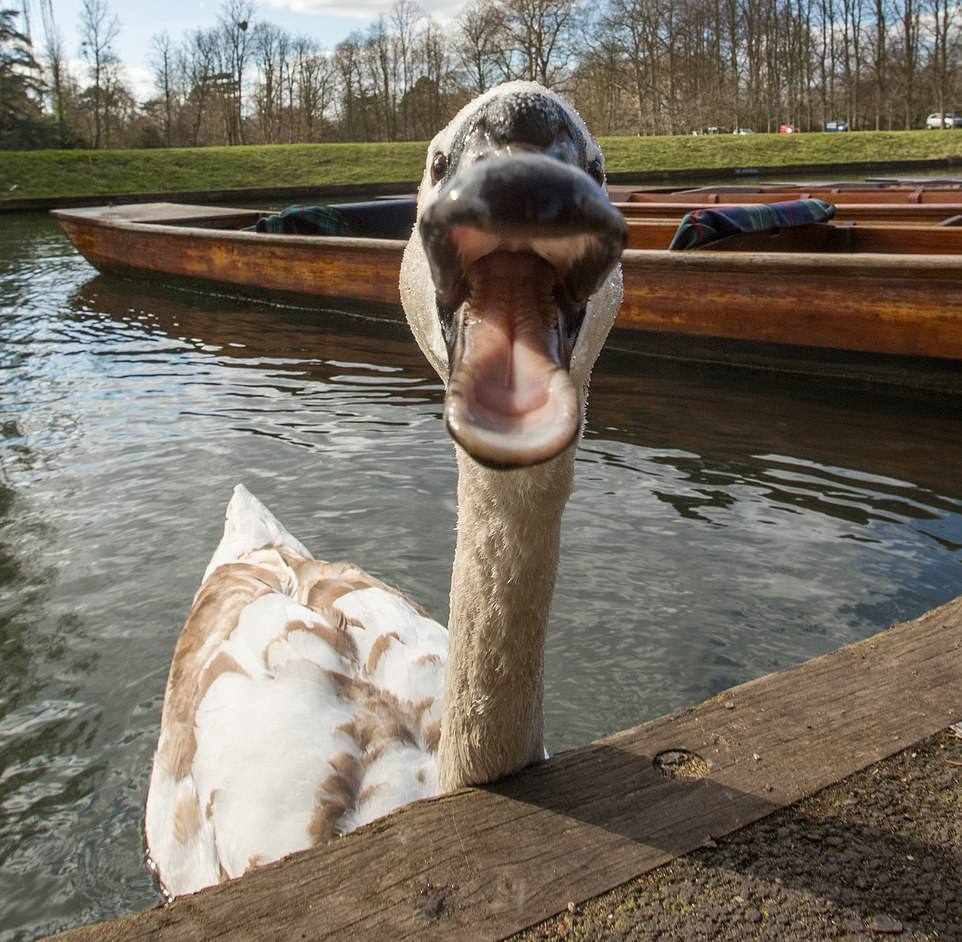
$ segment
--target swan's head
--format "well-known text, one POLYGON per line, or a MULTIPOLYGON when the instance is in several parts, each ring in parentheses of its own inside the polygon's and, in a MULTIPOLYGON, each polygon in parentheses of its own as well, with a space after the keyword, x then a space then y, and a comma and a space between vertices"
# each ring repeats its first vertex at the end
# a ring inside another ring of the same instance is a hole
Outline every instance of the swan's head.
POLYGON ((406 250, 401 275, 401 296, 414 336, 446 384, 445 418, 448 430, 461 447, 482 464, 503 468, 529 466, 548 460, 565 450, 580 433, 588 378, 621 303, 622 289, 619 259, 627 238, 624 218, 607 200, 602 152, 576 112, 561 97, 534 83, 512 82, 493 89, 466 106, 430 144, 418 199, 418 221, 406 250))

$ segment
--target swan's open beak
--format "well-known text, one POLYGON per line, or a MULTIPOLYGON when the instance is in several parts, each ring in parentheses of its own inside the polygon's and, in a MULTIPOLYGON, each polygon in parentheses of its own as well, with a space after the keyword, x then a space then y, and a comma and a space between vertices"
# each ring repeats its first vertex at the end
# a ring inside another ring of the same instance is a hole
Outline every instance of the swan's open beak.
POLYGON ((422 215, 418 228, 432 271, 442 329, 448 350, 450 372, 445 407, 446 424, 452 437, 479 462, 496 469, 529 466, 554 458, 577 438, 582 422, 583 391, 574 387, 568 369, 590 297, 600 287, 620 257, 626 241, 626 223, 596 181, 580 168, 541 153, 492 157, 473 164, 452 178, 422 215))

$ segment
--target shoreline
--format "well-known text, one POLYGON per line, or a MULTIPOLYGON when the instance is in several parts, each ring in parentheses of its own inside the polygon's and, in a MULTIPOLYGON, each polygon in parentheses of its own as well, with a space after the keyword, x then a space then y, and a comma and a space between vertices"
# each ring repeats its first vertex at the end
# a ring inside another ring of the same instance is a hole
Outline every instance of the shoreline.
MULTIPOLYGON (((0 198, 0 213, 47 211, 56 208, 69 208, 120 203, 187 202, 205 205, 247 203, 260 200, 291 199, 308 195, 324 200, 361 200, 415 193, 418 186, 418 180, 380 183, 237 188, 225 189, 106 193, 77 196, 0 198)), ((608 173, 608 185, 616 185, 714 180, 729 177, 738 182, 750 183, 755 178, 782 177, 809 174, 827 175, 833 173, 852 174, 889 172, 897 176, 900 172, 962 168, 962 158, 951 157, 927 160, 883 161, 705 169, 667 170, 651 170, 608 173)))
POLYGON ((568 912, 509 938, 516 942, 610 942, 679 939, 702 942, 726 939, 779 940, 871 940, 884 936, 928 942, 962 940, 962 733, 950 728, 758 822, 695 851, 568 912))

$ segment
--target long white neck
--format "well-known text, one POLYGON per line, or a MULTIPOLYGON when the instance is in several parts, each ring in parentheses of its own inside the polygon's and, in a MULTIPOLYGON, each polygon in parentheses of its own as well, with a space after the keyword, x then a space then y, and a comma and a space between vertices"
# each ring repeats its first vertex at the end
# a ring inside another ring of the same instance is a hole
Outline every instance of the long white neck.
POLYGON ((449 628, 449 647, 441 734, 438 757, 441 790, 489 782, 543 758, 543 679, 545 638, 559 555, 561 517, 573 483, 574 445, 556 459, 530 469, 497 472, 482 467, 458 448, 458 532, 452 580, 449 628))

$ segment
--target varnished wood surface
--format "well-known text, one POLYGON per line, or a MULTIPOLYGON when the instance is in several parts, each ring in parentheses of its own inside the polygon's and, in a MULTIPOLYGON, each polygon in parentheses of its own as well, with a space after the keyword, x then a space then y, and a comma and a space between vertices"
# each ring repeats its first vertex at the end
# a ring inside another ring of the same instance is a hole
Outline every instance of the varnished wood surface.
POLYGON ((191 223, 202 225, 208 222, 229 223, 236 219, 250 220, 244 224, 251 224, 266 213, 255 210, 247 210, 230 207, 218 207, 184 203, 157 202, 159 203, 110 205, 56 211, 52 214, 61 221, 78 219, 110 223, 133 222, 145 224, 178 224, 191 223))
POLYGON ((185 225, 174 226, 143 222, 80 210, 55 213, 71 241, 95 267, 107 271, 134 269, 241 286, 306 295, 315 298, 344 298, 399 305, 398 275, 405 242, 397 240, 367 239, 281 235, 204 229, 185 225))
MULTIPOLYGON (((943 255, 962 255, 962 226, 919 226, 865 222, 843 221, 839 223, 821 223, 766 232, 740 233, 702 247, 703 251, 822 253, 852 254, 857 253, 873 253, 943 255)), ((630 218, 628 222, 628 248, 642 250, 667 249, 678 227, 677 220, 654 220, 630 218)))
POLYGON ((897 355, 962 359, 962 260, 961 256, 881 255, 826 256, 815 254, 762 254, 719 252, 652 252, 626 251, 621 259, 625 274, 625 297, 617 325, 647 330, 897 355))
POLYGON ((552 759, 494 787, 463 791, 413 805, 327 845, 255 871, 236 881, 131 917, 66 933, 59 942, 140 940, 275 939, 404 940, 498 939, 606 890, 802 798, 932 734, 962 717, 962 597, 912 621, 794 668, 736 687, 693 709, 662 718, 552 759), (665 778, 655 765, 656 756, 673 749, 693 752, 707 763, 707 777, 688 781, 665 778))
MULTIPOLYGON (((835 220, 924 225, 936 225, 962 214, 962 203, 934 203, 910 204, 902 202, 884 203, 838 203, 835 220)), ((693 210, 707 208, 703 201, 688 199, 688 194, 671 194, 672 200, 662 202, 615 202, 615 206, 628 218, 669 220, 678 219, 693 210)), ((718 205, 736 205, 730 201, 724 201, 718 205)))
POLYGON ((632 191, 627 200, 632 203, 661 203, 688 202, 708 205, 759 204, 813 198, 818 198, 837 205, 854 203, 869 205, 898 204, 913 205, 936 204, 962 206, 962 189, 955 187, 846 187, 842 185, 812 185, 779 188, 775 187, 744 188, 732 187, 710 187, 680 191, 632 191))
MULTIPOLYGON (((633 248, 624 252, 625 298, 617 323, 618 328, 914 357, 962 360, 962 229, 916 231, 868 226, 853 233, 817 226, 822 243, 842 241, 856 247, 854 253, 806 251, 801 230, 770 236, 736 236, 705 251, 674 252, 633 248), (902 253, 889 251, 900 245, 913 247, 902 253), (928 254, 932 247, 941 247, 946 254, 928 254), (783 245, 793 251, 765 251, 783 245)), ((60 212, 56 214, 76 247, 101 270, 137 270, 317 299, 340 298, 394 305, 399 303, 398 277, 403 241, 261 234, 203 229, 186 222, 206 219, 207 208, 160 205, 60 212)), ((630 222, 630 245, 666 245, 674 226, 669 223, 642 225, 630 222)), ((224 210, 222 219, 238 225, 237 210, 224 210)))

